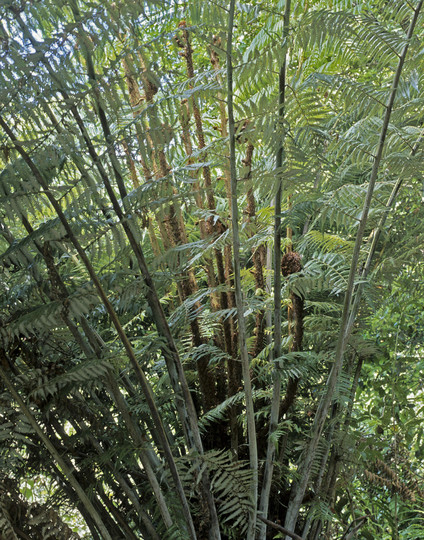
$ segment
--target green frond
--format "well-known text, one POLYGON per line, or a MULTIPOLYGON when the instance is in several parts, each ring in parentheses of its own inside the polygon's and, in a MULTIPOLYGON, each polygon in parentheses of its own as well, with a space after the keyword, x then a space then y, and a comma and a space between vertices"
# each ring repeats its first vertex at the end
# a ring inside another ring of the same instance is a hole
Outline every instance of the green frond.
POLYGON ((304 238, 305 246, 315 251, 320 251, 324 253, 339 253, 345 256, 351 254, 353 247, 353 241, 345 239, 337 235, 318 231, 316 230, 309 230, 304 238))
POLYGON ((240 392, 226 399, 213 409, 209 411, 204 415, 203 415, 199 421, 199 425, 201 430, 205 430, 210 424, 214 422, 218 422, 221 420, 227 419, 228 410, 235 405, 242 402, 244 398, 244 394, 240 392))
POLYGON ((42 374, 38 381, 34 381, 37 385, 29 394, 30 399, 35 399, 40 398, 44 400, 48 399, 48 397, 57 395, 59 391, 65 388, 70 389, 81 387, 85 388, 92 385, 98 386, 110 371, 113 369, 111 364, 105 360, 89 360, 79 364, 62 375, 47 379, 42 374))
POLYGON ((347 266, 345 257, 340 254, 332 252, 326 253, 320 252, 316 252, 304 266, 301 273, 291 276, 288 281, 289 288, 298 295, 306 298, 309 292, 319 292, 325 290, 331 291, 331 294, 338 295, 344 291, 347 283, 347 279, 349 272, 349 267, 347 266))

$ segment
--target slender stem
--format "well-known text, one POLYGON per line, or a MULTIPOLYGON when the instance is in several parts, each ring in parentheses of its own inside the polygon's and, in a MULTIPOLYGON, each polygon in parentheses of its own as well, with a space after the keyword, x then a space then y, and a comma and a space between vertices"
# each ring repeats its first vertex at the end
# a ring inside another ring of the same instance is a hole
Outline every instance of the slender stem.
POLYGON ((233 246, 235 294, 238 325, 238 337, 243 374, 247 421, 250 467, 252 471, 251 496, 252 507, 249 513, 249 520, 246 540, 253 540, 255 536, 257 499, 258 495, 258 459, 254 410, 250 372, 250 366, 246 341, 246 332, 240 270, 240 245, 237 196, 237 181, 235 147, 235 127, 233 105, 233 78, 232 55, 232 45, 234 21, 235 0, 231 0, 230 4, 229 13, 227 47, 226 53, 227 57, 228 111, 230 152, 231 205, 233 246))
MULTIPOLYGON (((274 231, 274 346, 272 360, 278 359, 281 355, 282 332, 281 327, 281 222, 282 187, 281 169, 283 164, 284 139, 282 133, 284 116, 287 58, 287 51, 279 73, 279 108, 278 112, 279 128, 278 134, 282 139, 276 155, 276 166, 278 187, 275 198, 274 231)), ((265 518, 268 516, 269 498, 271 488, 276 446, 272 436, 278 427, 281 386, 281 375, 279 369, 275 369, 273 391, 271 406, 269 431, 262 489, 259 507, 260 514, 265 518)), ((287 48, 287 40, 289 29, 291 0, 286 0, 284 16, 283 39, 283 47, 287 48)), ((263 538, 266 533, 266 523, 262 519, 258 532, 258 538, 263 538)))
POLYGON ((349 323, 355 282, 357 278, 358 261, 372 198, 384 149, 388 128, 400 78, 409 46, 418 18, 424 0, 421 0, 416 9, 407 34, 407 41, 400 57, 393 81, 384 117, 377 150, 375 157, 356 238, 353 252, 351 265, 345 297, 339 335, 336 346, 334 362, 326 386, 327 390, 317 410, 309 444, 300 468, 299 480, 293 485, 291 497, 286 516, 285 527, 290 530, 294 530, 299 512, 309 479, 316 452, 339 378, 343 363, 343 357, 347 341, 350 334, 349 323))

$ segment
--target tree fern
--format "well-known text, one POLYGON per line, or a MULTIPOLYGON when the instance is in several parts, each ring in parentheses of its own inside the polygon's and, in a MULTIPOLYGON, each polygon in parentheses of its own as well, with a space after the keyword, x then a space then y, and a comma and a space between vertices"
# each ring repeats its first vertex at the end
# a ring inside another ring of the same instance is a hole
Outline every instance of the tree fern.
MULTIPOLYGON (((246 536, 245 520, 256 518, 248 495, 253 485, 246 461, 248 449, 238 333, 247 345, 244 379, 251 378, 260 463, 278 472, 265 480, 259 473, 259 490, 269 482, 261 509, 273 521, 284 522, 290 491, 301 478, 294 465, 304 463, 311 424, 322 420, 306 496, 314 501, 303 505, 293 535, 305 531, 309 540, 349 533, 357 522, 351 506, 366 507, 375 494, 362 483, 360 455, 374 455, 368 441, 377 439, 371 401, 380 405, 390 386, 383 344, 389 333, 381 329, 390 316, 378 308, 406 302, 388 300, 393 279, 421 257, 422 32, 418 24, 410 40, 405 33, 418 3, 376 1, 367 5, 349 0, 300 2, 290 8, 290 2, 235 3, 232 55, 227 58, 228 7, 224 2, 158 3, 116 2, 111 5, 75 0, 65 6, 53 0, 3 6, 0 39, 2 130, 0 135, 1 277, 0 365, 18 396, 2 393, 0 459, 21 478, 38 470, 56 479, 59 496, 79 505, 93 537, 101 536, 101 520, 111 536, 165 538, 213 535, 215 539, 246 536), (318 407, 332 365, 340 362, 340 347, 335 355, 344 295, 352 289, 345 364, 329 398, 327 414, 318 407), (234 267, 230 197, 230 169, 239 194, 231 213, 240 217, 240 269, 234 267), (396 86, 397 96, 388 122, 383 121, 395 67, 407 44, 409 52, 396 86), (293 248, 301 257, 301 270, 281 280, 279 254, 293 248), (369 208, 363 208, 371 171, 382 148, 379 134, 388 128, 369 208), (302 304, 303 350, 294 349, 296 297, 302 304), (80 496, 51 454, 57 451, 81 484, 80 496), (240 274, 244 305, 235 307, 234 277, 240 274), (89 492, 100 521, 79 503, 89 492), (233 75, 232 100, 229 96, 227 74, 233 75), (232 101, 234 118, 228 119, 228 104, 232 101), (359 265, 349 276, 353 256, 359 265), (362 227, 362 242, 353 240, 362 227), (285 417, 275 419, 281 405, 285 417), (30 403, 27 420, 21 414, 30 403)), ((407 313, 412 333, 402 328, 399 339, 420 341, 420 322, 407 313)), ((380 495, 375 514, 393 528, 389 506, 380 495)), ((371 518, 357 530, 378 538, 383 531, 371 518)), ((405 438, 419 433, 403 406, 405 438)), ((418 372, 409 367, 415 390, 419 388, 418 372)), ((44 526, 40 517, 24 534, 44 526)), ((409 528, 399 513, 400 535, 409 528)), ((415 511, 412 528, 420 522, 415 511)))

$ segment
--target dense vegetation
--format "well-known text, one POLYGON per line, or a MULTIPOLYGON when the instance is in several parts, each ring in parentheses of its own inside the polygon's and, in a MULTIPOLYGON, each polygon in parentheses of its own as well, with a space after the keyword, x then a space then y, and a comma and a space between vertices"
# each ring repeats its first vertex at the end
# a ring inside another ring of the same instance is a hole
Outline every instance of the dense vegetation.
POLYGON ((424 539, 423 497, 424 412, 422 344, 424 335, 423 235, 423 179, 424 41, 422 0, 311 0, 193 1, 3 0, 0 4, 0 253, 0 539, 249 539, 424 539))

